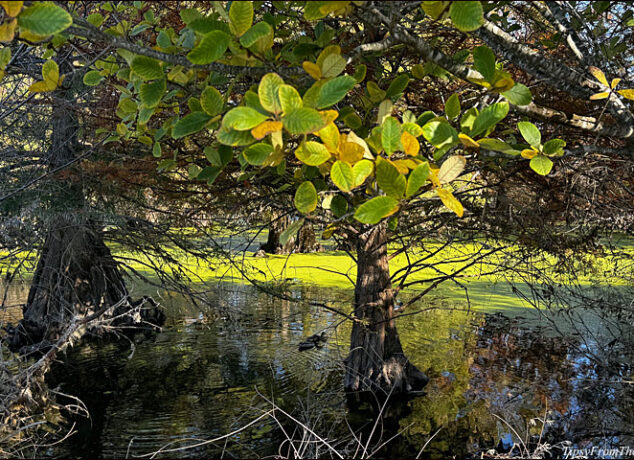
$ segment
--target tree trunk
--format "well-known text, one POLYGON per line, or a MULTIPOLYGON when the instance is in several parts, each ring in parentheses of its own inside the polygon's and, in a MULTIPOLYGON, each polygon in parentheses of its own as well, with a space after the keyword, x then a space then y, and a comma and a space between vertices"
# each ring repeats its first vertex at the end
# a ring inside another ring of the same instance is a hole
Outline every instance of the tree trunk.
MULTIPOLYGON (((100 319, 118 317, 110 325, 137 324, 146 318, 154 324, 162 322, 164 316, 151 300, 152 310, 141 309, 140 304, 147 301, 131 302, 121 274, 115 261, 103 240, 99 225, 92 223, 88 216, 88 207, 80 174, 72 174, 72 165, 83 147, 78 141, 79 124, 74 105, 76 101, 74 88, 82 84, 75 82, 68 88, 60 88, 52 93, 54 106, 51 118, 51 133, 47 167, 51 171, 71 171, 65 179, 54 175, 51 190, 49 227, 31 286, 27 302, 23 308, 23 318, 17 327, 9 329, 8 344, 13 351, 44 350, 62 336, 72 318, 85 318, 98 312, 100 319), (117 305, 115 310, 106 308, 117 305)), ((74 68, 61 51, 58 55, 60 59, 59 65, 62 72, 70 72, 74 68)))
POLYGON ((284 245, 281 244, 280 237, 284 230, 292 223, 289 216, 279 217, 278 215, 274 215, 270 224, 267 242, 259 248, 265 252, 272 254, 288 254, 294 252, 299 253, 303 253, 319 251, 321 247, 317 241, 312 226, 309 222, 305 222, 295 236, 291 237, 284 245))
POLYGON ((405 395, 420 391, 427 384, 428 378, 410 362, 404 354, 393 317, 395 300, 395 296, 391 286, 388 261, 386 224, 382 223, 358 236, 357 243, 357 278, 355 288, 355 315, 360 321, 354 323, 351 335, 350 355, 345 359, 346 371, 344 383, 346 391, 354 392, 365 391, 383 392, 387 395, 405 395))

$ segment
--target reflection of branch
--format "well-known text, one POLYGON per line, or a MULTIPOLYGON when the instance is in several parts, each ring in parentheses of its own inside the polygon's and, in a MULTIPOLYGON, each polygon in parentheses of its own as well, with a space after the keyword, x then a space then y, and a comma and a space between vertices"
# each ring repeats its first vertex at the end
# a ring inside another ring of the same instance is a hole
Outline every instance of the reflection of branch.
POLYGON ((156 451, 138 456, 141 458, 145 457, 154 458, 159 454, 166 453, 177 452, 202 446, 215 443, 222 440, 226 439, 243 431, 274 412, 274 408, 261 415, 247 424, 231 432, 213 439, 197 442, 197 443, 177 448, 166 448, 179 442, 190 441, 200 441, 195 438, 185 438, 170 442, 156 451))

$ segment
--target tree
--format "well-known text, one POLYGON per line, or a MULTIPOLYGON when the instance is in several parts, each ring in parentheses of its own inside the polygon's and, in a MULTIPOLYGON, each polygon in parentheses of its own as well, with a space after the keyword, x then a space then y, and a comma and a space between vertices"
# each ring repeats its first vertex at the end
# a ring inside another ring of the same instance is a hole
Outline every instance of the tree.
MULTIPOLYGON (((629 5, 618 2, 576 5, 558 1, 545 4, 461 2, 230 2, 195 3, 191 8, 146 2, 77 5, 72 17, 60 7, 47 3, 5 10, 21 28, 17 40, 36 42, 30 34, 38 34, 40 50, 49 44, 56 50, 68 39, 86 49, 106 51, 86 63, 85 86, 107 85, 119 95, 116 114, 120 121, 106 141, 151 146, 162 170, 178 172, 184 159, 189 159, 189 177, 212 188, 231 179, 242 196, 273 190, 272 209, 292 196, 297 225, 307 222, 324 227, 323 238, 344 235, 355 244, 357 266, 352 338, 345 385, 348 390, 382 389, 387 393, 414 393, 423 387, 427 378, 406 359, 394 324, 397 291, 422 281, 429 284, 415 300, 444 281, 456 279, 465 268, 442 271, 431 279, 408 281, 427 262, 414 259, 405 270, 390 276, 388 244, 395 238, 404 243, 403 252, 442 227, 450 237, 494 236, 559 255, 592 242, 598 227, 632 232, 631 204, 632 158, 628 145, 634 133, 626 40, 632 15, 629 5), (46 30, 39 15, 44 9, 65 20, 46 30), (601 44, 600 37, 608 31, 615 39, 601 44), (588 167, 597 161, 604 169, 599 173, 588 167), (599 193, 588 193, 590 182, 598 187, 599 193), (605 74, 621 76, 608 82, 605 74)), ((467 267, 501 250, 500 246, 486 248, 467 257, 467 267)), ((3 26, 7 39, 13 38, 12 18, 3 26)), ((45 85, 36 91, 55 91, 58 83, 45 85)))

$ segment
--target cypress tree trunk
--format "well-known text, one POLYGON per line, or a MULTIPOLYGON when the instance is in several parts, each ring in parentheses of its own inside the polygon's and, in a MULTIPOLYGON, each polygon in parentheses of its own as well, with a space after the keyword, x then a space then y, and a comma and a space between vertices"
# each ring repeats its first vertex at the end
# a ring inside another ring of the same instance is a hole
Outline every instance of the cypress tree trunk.
MULTIPOLYGON (((23 308, 23 317, 18 326, 9 330, 8 343, 13 351, 29 351, 31 345, 40 350, 45 349, 60 337, 73 317, 85 317, 98 312, 104 312, 102 318, 122 315, 142 302, 130 302, 124 281, 116 263, 103 240, 100 226, 90 220, 80 174, 73 174, 72 166, 83 147, 78 141, 79 124, 75 111, 75 85, 71 84, 70 88, 60 88, 52 93, 51 134, 48 153, 48 170, 54 172, 64 170, 71 173, 62 178, 53 179, 51 185, 50 211, 52 215, 31 286, 27 302, 23 308), (106 307, 119 306, 106 312, 106 307)), ((160 311, 144 311, 139 309, 136 316, 122 316, 113 321, 113 325, 137 323, 141 320, 148 319, 155 324, 163 322, 164 316, 160 311)), ((73 69, 71 64, 61 51, 58 55, 60 72, 68 72, 73 69)), ((152 308, 157 306, 151 300, 152 308)))
POLYGON ((280 237, 282 233, 290 223, 290 216, 279 217, 279 214, 274 213, 269 226, 267 241, 261 248, 264 252, 272 254, 279 254, 290 253, 295 245, 295 238, 290 238, 283 246, 280 242, 280 237))
POLYGON ((302 253, 318 251, 322 248, 317 241, 312 225, 308 222, 305 222, 294 237, 289 238, 283 246, 280 241, 280 237, 284 230, 292 223, 289 216, 285 216, 280 218, 275 214, 269 226, 269 231, 266 244, 261 245, 260 249, 267 253, 274 254, 286 254, 294 252, 302 253))
POLYGON ((345 359, 346 369, 344 384, 345 390, 351 392, 380 390, 388 394, 403 395, 419 391, 427 384, 428 378, 410 362, 404 354, 393 317, 395 300, 395 296, 391 286, 388 261, 386 224, 384 222, 357 236, 357 278, 355 288, 355 316, 362 321, 354 323, 351 335, 350 355, 345 359))

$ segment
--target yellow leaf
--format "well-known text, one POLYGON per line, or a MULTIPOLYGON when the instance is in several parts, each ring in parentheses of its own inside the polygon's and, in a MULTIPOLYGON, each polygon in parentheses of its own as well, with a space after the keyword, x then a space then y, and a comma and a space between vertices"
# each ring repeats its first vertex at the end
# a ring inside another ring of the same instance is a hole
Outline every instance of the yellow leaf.
POLYGON ((590 73, 602 84, 607 87, 609 86, 608 83, 607 79, 603 71, 596 67, 590 65, 589 69, 590 73))
POLYGON ((392 161, 392 163, 397 169, 401 174, 407 174, 409 171, 411 169, 415 169, 416 165, 412 168, 411 167, 411 165, 410 160, 396 160, 392 161))
POLYGON ((273 153, 266 159, 262 165, 264 167, 274 167, 279 165, 284 159, 284 151, 280 149, 275 149, 273 153))
POLYGON ((22 8, 24 1, 0 1, 0 5, 4 8, 8 16, 13 18, 17 17, 22 8))
POLYGON ((336 152, 339 146, 340 134, 338 129, 335 124, 331 122, 327 124, 324 128, 317 132, 318 137, 319 136, 330 152, 336 152))
POLYGON ((339 153, 339 159, 348 163, 353 164, 361 160, 364 154, 364 150, 362 146, 356 143, 347 141, 340 144, 339 153))
POLYGON ((273 132, 280 131, 283 126, 282 122, 276 121, 265 121, 251 130, 252 136, 258 140, 263 138, 267 135, 273 132))
POLYGON ((56 62, 52 60, 47 60, 49 61, 45 62, 42 68, 42 73, 43 79, 50 91, 56 89, 59 79, 59 68, 56 62))
POLYGON ((313 79, 318 80, 321 78, 321 71, 320 67, 316 64, 308 61, 304 61, 302 64, 303 69, 310 75, 313 79))
POLYGON ((20 38, 21 38, 30 42, 35 43, 41 42, 47 39, 48 37, 49 36, 35 34, 29 30, 27 30, 24 28, 20 28, 20 38))
POLYGON ((440 187, 441 185, 440 181, 438 178, 438 174, 439 168, 434 166, 430 166, 430 170, 429 179, 435 187, 440 187))
POLYGON ((631 100, 634 100, 634 89, 625 89, 623 90, 618 90, 617 92, 624 97, 631 100))
POLYGON ((123 136, 124 135, 128 133, 128 129, 126 125, 123 123, 118 123, 116 127, 116 131, 118 134, 123 136))
POLYGON ((401 136, 401 141, 405 153, 411 156, 415 156, 419 153, 420 149, 420 145, 417 139, 407 131, 404 131, 401 136))
POLYGON ((271 142, 275 150, 282 150, 284 145, 282 132, 283 131, 279 130, 277 131, 271 132, 271 142))
POLYGON ((521 156, 526 159, 531 159, 538 155, 539 152, 533 149, 526 149, 521 151, 521 156))
POLYGON ((31 92, 35 93, 46 92, 52 91, 44 81, 39 81, 34 83, 30 86, 28 90, 31 92))
POLYGON ((443 163, 438 171, 437 175, 439 182, 443 183, 447 183, 452 181, 458 177, 462 173, 465 168, 466 164, 466 160, 463 156, 459 155, 452 155, 447 158, 443 163))
POLYGON ((493 79, 493 84, 492 88, 494 91, 501 92, 509 91, 515 84, 515 82, 510 74, 506 71, 496 70, 493 79))
POLYGON ((10 42, 14 39, 15 32, 17 25, 17 19, 11 19, 10 21, 6 22, 0 26, 0 42, 10 42))
POLYGON ((611 82, 611 89, 613 89, 620 83, 621 79, 619 78, 614 78, 611 82))
POLYGON ((438 188, 436 191, 441 200, 446 207, 455 213, 458 217, 462 217, 464 213, 464 209, 462 205, 453 195, 449 190, 438 188))
POLYGON ((322 234, 322 239, 326 240, 332 237, 332 236, 337 229, 336 225, 332 224, 326 228, 322 234))
POLYGON ((321 14, 325 14, 326 15, 332 12, 334 12, 343 9, 349 5, 350 1, 329 1, 324 5, 320 7, 320 10, 321 14))
POLYGON ((459 132, 458 137, 459 139, 464 146, 471 148, 479 148, 480 146, 477 141, 476 141, 467 135, 459 132))
MULTIPOLYGON (((600 93, 596 93, 591 96, 590 95, 590 100, 596 100, 605 99, 609 97, 609 92, 602 92, 600 93)), ((620 94, 620 91, 619 92, 620 94)))
POLYGON ((335 121, 339 115, 339 113, 335 110, 324 110, 326 111, 321 111, 319 112, 322 116, 327 124, 335 121))

